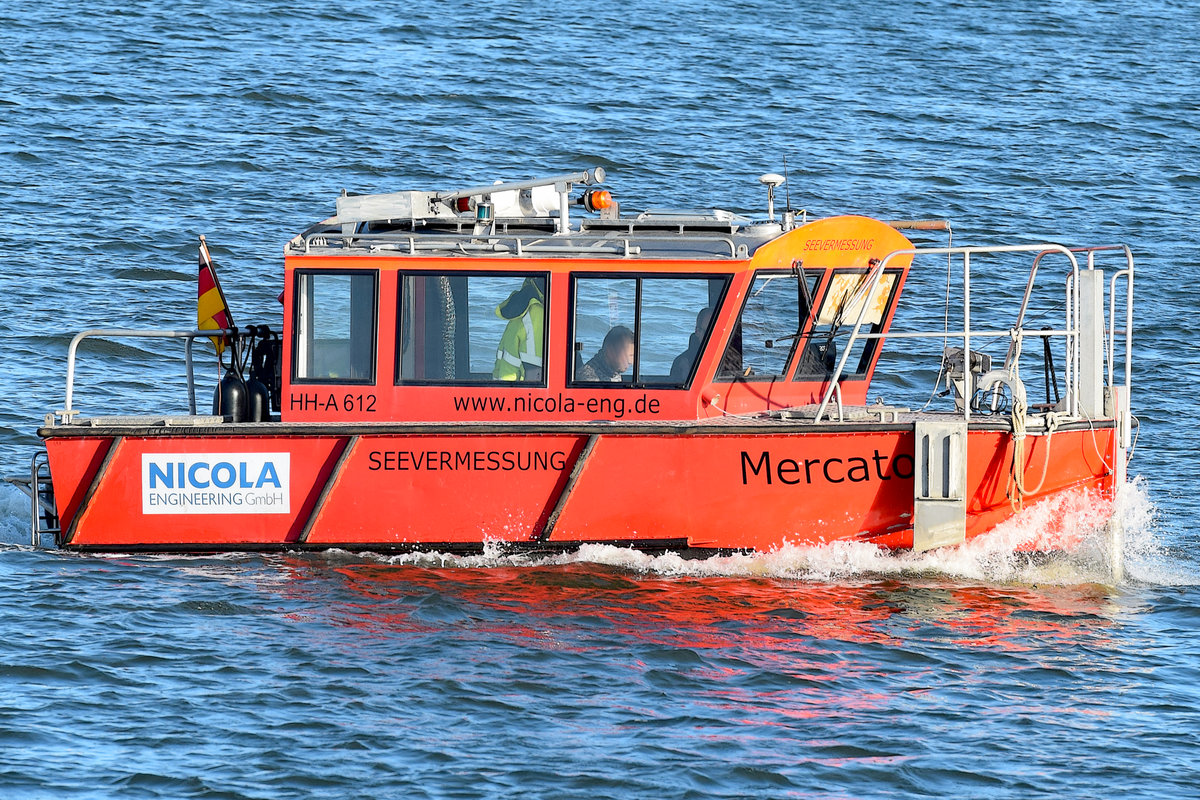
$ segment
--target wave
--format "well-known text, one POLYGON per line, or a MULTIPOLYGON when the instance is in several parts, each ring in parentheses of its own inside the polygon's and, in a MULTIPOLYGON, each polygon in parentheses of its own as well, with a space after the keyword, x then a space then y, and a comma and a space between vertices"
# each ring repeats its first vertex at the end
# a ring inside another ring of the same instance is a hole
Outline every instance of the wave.
MULTIPOLYGON (((1113 555, 1108 502, 1080 495, 1070 495, 1029 508, 986 534, 960 545, 920 553, 888 551, 866 542, 836 542, 815 546, 786 546, 770 552, 720 555, 694 560, 675 553, 652 555, 633 549, 601 544, 586 544, 574 552, 544 556, 507 552, 502 543, 492 543, 482 554, 463 556, 440 553, 417 553, 374 557, 389 564, 434 568, 538 567, 588 563, 613 567, 630 573, 667 577, 727 577, 778 578, 818 582, 870 581, 884 578, 947 579, 1006 584, 1043 585, 1112 584, 1113 555), (1052 553, 1031 552, 1031 548, 1065 531, 1077 544, 1068 551, 1052 553)), ((1112 514, 1122 529, 1120 560, 1126 584, 1184 585, 1198 582, 1163 544, 1155 509, 1143 480, 1139 479, 1120 492, 1112 514)), ((336 561, 361 560, 360 555, 331 551, 326 557, 336 561)))
MULTIPOLYGON (((1183 586, 1200 584, 1183 556, 1166 545, 1145 481, 1139 478, 1120 491, 1113 513, 1122 535, 1115 541, 1108 523, 1108 502, 1085 495, 1069 495, 1029 508, 987 533, 960 545, 919 553, 890 551, 863 542, 836 542, 815 546, 786 546, 766 553, 737 553, 696 559, 669 552, 655 555, 624 547, 589 543, 572 552, 540 555, 513 551, 501 542, 490 542, 480 554, 471 555, 425 552, 385 555, 329 550, 312 557, 334 568, 362 562, 433 569, 477 569, 557 567, 588 564, 612 568, 633 576, 676 578, 770 578, 814 582, 866 582, 884 579, 919 581, 967 581, 993 584, 1070 586, 1089 583, 1112 586, 1113 542, 1117 541, 1124 575, 1119 585, 1183 586), (1038 544, 1064 534, 1075 543, 1068 551, 1036 552, 1038 544)), ((25 547, 29 539, 29 501, 15 486, 0 486, 0 543, 25 547)), ((211 561, 214 557, 169 555, 160 558, 211 561)))
POLYGON ((28 545, 30 538, 30 500, 12 484, 0 483, 0 546, 18 544, 28 545))

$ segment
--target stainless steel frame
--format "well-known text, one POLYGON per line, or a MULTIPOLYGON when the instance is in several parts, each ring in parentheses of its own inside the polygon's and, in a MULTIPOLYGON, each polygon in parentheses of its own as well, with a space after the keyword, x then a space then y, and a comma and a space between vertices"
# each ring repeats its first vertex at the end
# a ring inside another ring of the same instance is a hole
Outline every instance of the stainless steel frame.
POLYGON ((64 408, 48 417, 47 424, 52 424, 55 417, 69 424, 72 417, 79 413, 73 408, 75 365, 78 348, 85 339, 95 337, 118 338, 179 338, 186 339, 185 352, 189 409, 189 414, 196 415, 196 407, 194 375, 192 352, 194 339, 213 336, 236 335, 237 331, 232 329, 198 330, 98 329, 89 329, 76 334, 69 345, 64 408))
MULTIPOLYGON (((924 339, 962 339, 964 352, 970 352, 971 338, 1009 337, 1011 341, 1003 369, 1019 379, 1019 360, 1023 339, 1029 337, 1057 336, 1066 338, 1068 357, 1064 366, 1070 416, 1079 417, 1080 372, 1079 323, 1080 296, 1078 276, 1080 268, 1076 254, 1087 254, 1087 270, 1095 270, 1095 253, 1117 250, 1125 255, 1126 267, 1113 275, 1109 295, 1110 322, 1104 356, 1107 362, 1108 387, 1114 387, 1115 336, 1116 281, 1123 276, 1127 285, 1124 335, 1125 343, 1123 386, 1128 394, 1132 384, 1133 290, 1134 266, 1132 253, 1127 245, 1071 248, 1055 244, 1035 244, 991 247, 953 247, 904 249, 890 253, 868 273, 868 280, 856 295, 872 296, 888 265, 901 256, 941 255, 962 257, 963 328, 953 331, 890 332, 878 334, 860 333, 869 305, 863 302, 853 329, 816 413, 814 422, 820 422, 836 392, 850 354, 859 339, 911 338, 924 339), (971 255, 1014 253, 1036 252, 1015 324, 1008 330, 976 330, 971 328, 971 255), (1056 253, 1064 255, 1071 264, 1066 283, 1066 311, 1063 329, 1026 331, 1022 327, 1041 260, 1044 256, 1056 253)), ((964 404, 962 415, 965 421, 970 421, 970 402, 964 404)), ((973 393, 972 376, 968 374, 968 399, 973 393)), ((852 298, 846 305, 851 307, 856 298, 852 298)))

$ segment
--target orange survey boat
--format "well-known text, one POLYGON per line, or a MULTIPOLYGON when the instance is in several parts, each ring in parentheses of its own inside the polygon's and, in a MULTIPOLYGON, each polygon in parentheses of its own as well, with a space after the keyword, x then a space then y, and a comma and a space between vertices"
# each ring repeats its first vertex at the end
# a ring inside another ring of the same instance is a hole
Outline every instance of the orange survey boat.
MULTIPOLYGON (((768 210, 760 220, 717 209, 622 212, 597 170, 441 192, 415 191, 338 197, 337 212, 285 245, 282 328, 84 331, 70 347, 66 404, 40 428, 48 467, 37 457, 26 486, 34 500, 34 536, 52 529, 59 547, 92 551, 194 551, 338 548, 354 550, 479 550, 491 543, 534 550, 567 549, 598 542, 695 554, 847 540, 923 550, 977 537, 1027 505, 1077 491, 1110 502, 1123 480, 1130 432, 1133 257, 1125 246, 1073 248, 1052 244, 989 247, 915 246, 903 231, 949 230, 943 222, 883 222, 858 215, 815 219, 773 207, 781 176, 767 175, 768 210), (85 417, 74 405, 74 363, 80 343, 98 335, 186 338, 190 413, 85 417), (230 364, 209 416, 196 414, 191 344, 215 336, 230 364), (938 408, 915 409, 867 399, 878 369, 893 389, 932 388, 938 408), (946 291, 916 299, 916 314, 896 316, 911 270, 947 275, 946 291), (940 328, 921 330, 922 299, 940 328), (884 340, 899 357, 885 369, 884 340)), ((202 317, 222 324, 220 291, 202 254, 202 317)))

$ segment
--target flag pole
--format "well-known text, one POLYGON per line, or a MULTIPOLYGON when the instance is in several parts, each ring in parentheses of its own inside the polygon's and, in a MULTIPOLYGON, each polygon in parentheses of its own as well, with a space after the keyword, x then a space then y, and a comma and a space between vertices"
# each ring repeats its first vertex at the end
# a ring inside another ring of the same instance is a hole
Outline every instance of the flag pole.
MULTIPOLYGON (((234 329, 233 316, 222 287, 204 235, 199 236, 200 243, 197 304, 198 329, 234 329), (207 286, 205 279, 206 272, 208 277, 207 286)), ((210 337, 217 351, 219 369, 223 367, 223 354, 227 342, 232 345, 231 364, 236 364, 236 344, 230 335, 223 335, 210 337)))

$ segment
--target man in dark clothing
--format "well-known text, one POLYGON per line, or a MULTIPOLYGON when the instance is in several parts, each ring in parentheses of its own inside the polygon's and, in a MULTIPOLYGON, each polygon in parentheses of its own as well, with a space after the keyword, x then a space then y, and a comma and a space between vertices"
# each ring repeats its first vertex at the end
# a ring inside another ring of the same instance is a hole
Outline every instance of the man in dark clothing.
POLYGON ((635 339, 633 332, 628 327, 617 325, 606 334, 601 348, 596 355, 577 371, 575 380, 585 382, 621 382, 623 373, 630 369, 634 361, 635 339))
POLYGON ((694 333, 690 337, 687 349, 673 360, 670 372, 670 379, 676 383, 682 383, 686 380, 699 353, 703 338, 711 319, 711 309, 706 307, 697 314, 694 333))

